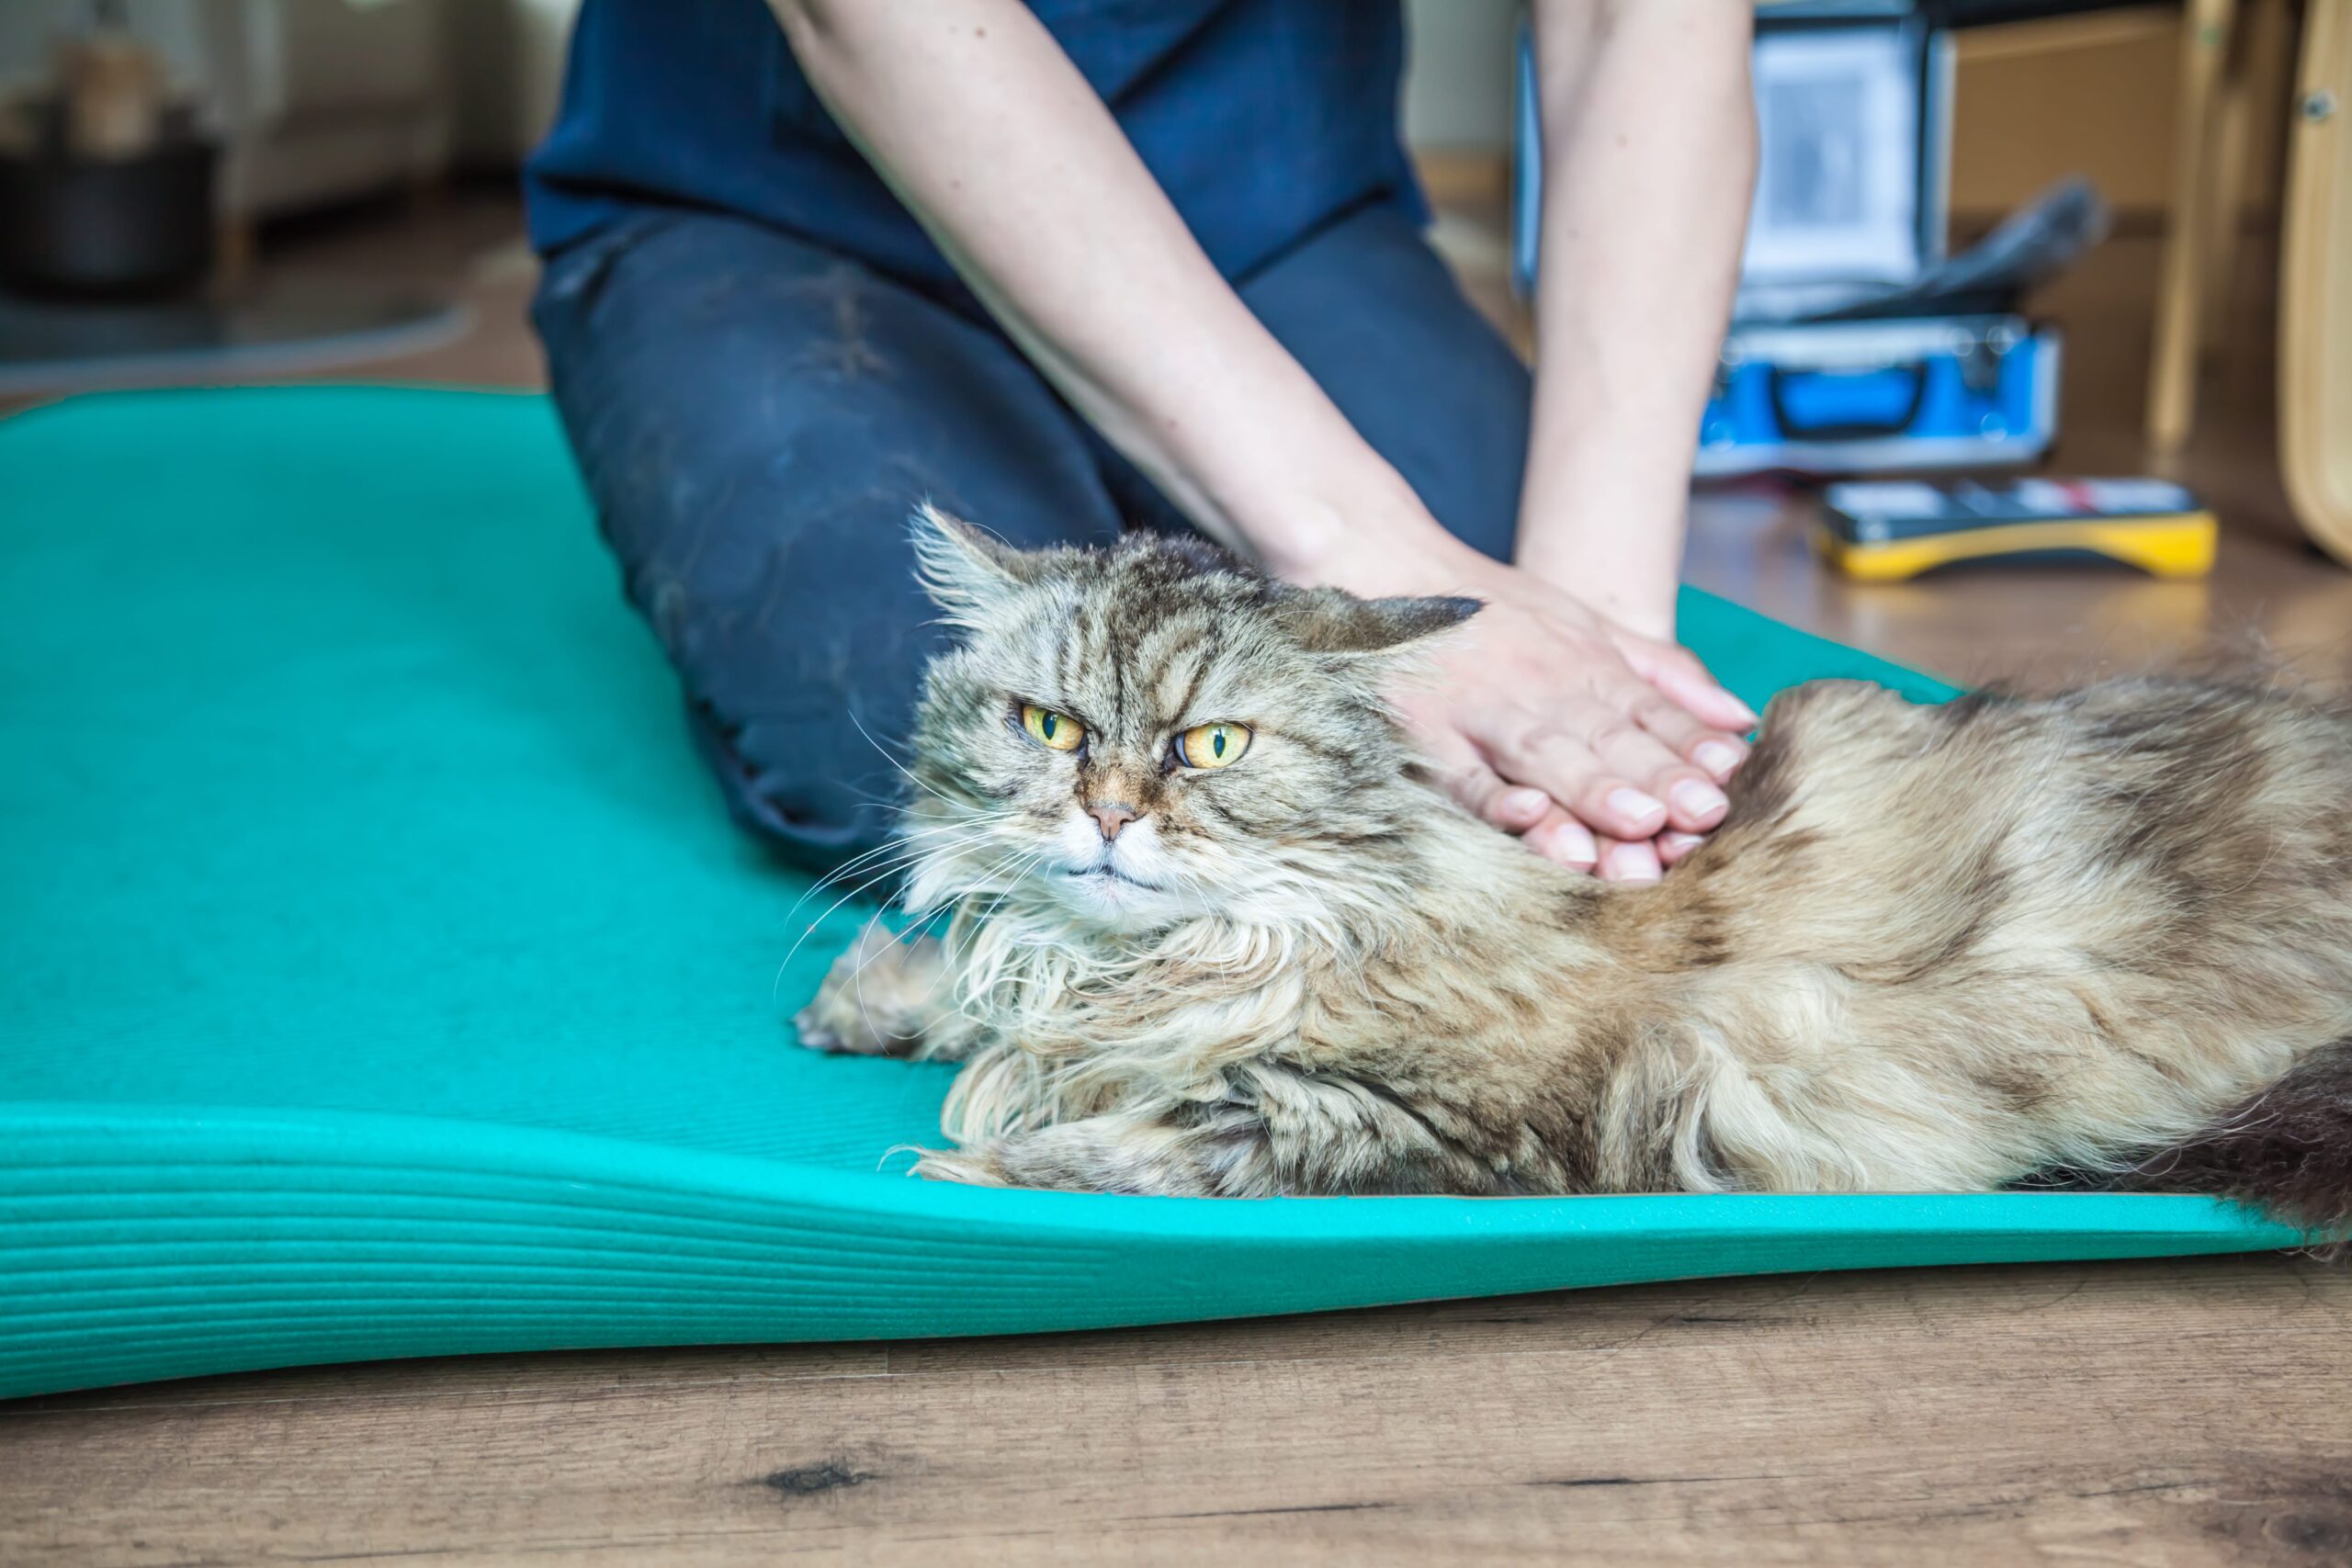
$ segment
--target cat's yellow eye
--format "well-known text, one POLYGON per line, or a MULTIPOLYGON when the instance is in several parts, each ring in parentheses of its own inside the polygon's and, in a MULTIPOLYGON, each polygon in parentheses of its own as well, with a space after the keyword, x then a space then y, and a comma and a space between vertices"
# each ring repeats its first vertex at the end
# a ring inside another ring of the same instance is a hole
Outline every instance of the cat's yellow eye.
POLYGON ((1034 739, 1050 750, 1066 752, 1076 750, 1083 740, 1085 733, 1083 726, 1070 716, 1034 705, 1023 705, 1021 713, 1022 727, 1034 739))
POLYGON ((1184 732, 1177 740, 1178 759, 1187 767, 1204 770, 1226 768, 1241 758, 1250 744, 1251 731, 1239 724, 1219 722, 1196 726, 1184 732))

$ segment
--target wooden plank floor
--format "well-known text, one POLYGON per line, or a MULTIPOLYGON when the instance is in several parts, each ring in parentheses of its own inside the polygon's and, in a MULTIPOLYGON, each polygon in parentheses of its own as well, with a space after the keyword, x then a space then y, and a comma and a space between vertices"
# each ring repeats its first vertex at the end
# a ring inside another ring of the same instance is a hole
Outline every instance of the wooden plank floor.
POLYGON ((503 1358, 285 1372, 30 1401, 0 1409, 0 1562, 14 1563, 449 1562, 746 1563, 804 1558, 877 1562, 1553 1563, 2339 1563, 2352 1560, 2352 1271, 2291 1257, 2188 1262, 1878 1272, 1628 1288, 1222 1325, 959 1342, 503 1358))
MULTIPOLYGON (((1278 1321, 1006 1340, 551 1355, 287 1371, 0 1404, 0 1564, 860 1562, 1545 1563, 2352 1564, 2352 1268, 2264 1255, 2246 1258, 1866 1273, 1639 1287, 1278 1321)), ((2259 247, 2246 248, 2250 288, 2206 397, 2211 419, 2178 470, 2221 505, 2228 533, 2209 583, 2154 583, 2120 571, 1983 572, 1887 588, 1841 584, 1806 557, 1802 500, 1770 487, 1708 497, 1694 522, 1693 580, 1829 636, 1960 678, 2064 679, 2211 649, 2267 649, 2328 680, 2352 673, 2352 579, 2301 547, 2267 459, 2270 416, 2259 247)), ((380 369, 389 378, 535 385, 538 360, 519 321, 530 275, 503 250, 512 216, 460 201, 392 231, 325 229, 295 248, 295 265, 463 279, 481 322, 464 343, 380 369)), ((2046 301, 2071 330, 2065 470, 2142 471, 2135 433, 2155 245, 2116 241, 2046 301)), ((1470 280, 1480 299, 1506 310, 1492 276, 1470 280)))

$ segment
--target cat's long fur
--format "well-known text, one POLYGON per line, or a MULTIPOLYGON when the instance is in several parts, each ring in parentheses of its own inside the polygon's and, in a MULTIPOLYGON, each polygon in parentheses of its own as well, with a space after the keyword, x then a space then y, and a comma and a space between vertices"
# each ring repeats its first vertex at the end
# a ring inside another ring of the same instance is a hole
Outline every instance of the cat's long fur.
POLYGON ((1772 702, 1722 828, 1656 886, 1614 888, 1543 860, 1457 807, 1408 751, 1378 694, 1399 656, 1476 608, 1463 601, 1363 601, 1277 585, 1194 546, 1134 540, 1114 552, 1018 554, 946 519, 918 522, 930 586, 962 637, 929 671, 907 828, 910 906, 954 908, 945 935, 897 943, 877 933, 842 960, 800 1025, 817 1046, 964 1060, 926 1175, 1020 1186, 1190 1194, 1988 1190, 2052 1168, 2233 1193, 2337 1224, 2352 1200, 2352 722, 2311 696, 2271 684, 2135 679, 2041 700, 1976 695, 1932 707, 1850 681, 1810 684, 1772 702), (1242 761, 1213 773, 1173 765, 1170 735, 1210 719, 1253 727, 1242 761), (1024 701, 1081 718, 1086 747, 1057 754, 1020 732, 1024 701), (1110 797, 1142 814, 1110 844, 1082 807, 1110 797))

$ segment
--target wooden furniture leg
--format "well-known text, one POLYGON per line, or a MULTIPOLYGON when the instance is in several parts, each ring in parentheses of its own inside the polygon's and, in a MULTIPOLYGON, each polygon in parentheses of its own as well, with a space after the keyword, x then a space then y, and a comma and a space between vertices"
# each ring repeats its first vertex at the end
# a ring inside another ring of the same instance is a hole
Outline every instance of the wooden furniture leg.
POLYGON ((2282 220, 2278 393, 2281 468, 2290 501, 2304 531, 2340 561, 2352 565, 2352 0, 2311 0, 2306 10, 2282 220))
POLYGON ((2256 132, 2256 113, 2272 107, 2255 98, 2265 62, 2260 51, 2277 50, 2275 40, 2282 31, 2291 35, 2291 21, 2274 14, 2283 0, 2240 0, 2218 86, 2204 211, 2199 342, 2214 344, 2227 340, 2235 258, 2248 200, 2247 176, 2256 132))
POLYGON ((2190 0, 2184 18, 2173 199, 2159 290, 2147 423, 2148 444, 2158 455, 2175 452, 2184 443, 2193 421, 2207 245, 2211 230, 2208 207, 2215 195, 2219 110, 2235 12, 2234 0, 2190 0))

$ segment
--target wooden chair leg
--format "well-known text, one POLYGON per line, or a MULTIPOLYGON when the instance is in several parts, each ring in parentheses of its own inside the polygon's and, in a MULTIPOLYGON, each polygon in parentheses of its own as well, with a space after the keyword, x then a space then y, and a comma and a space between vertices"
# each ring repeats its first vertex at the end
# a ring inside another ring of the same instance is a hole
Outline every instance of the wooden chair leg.
POLYGON ((2282 252, 2278 331, 2280 467, 2290 502, 2305 532, 2341 561, 2352 566, 2352 0, 2308 0, 2282 220, 2282 252))
POLYGON ((2207 207, 2214 192, 2215 132, 2224 65, 2230 55, 2235 0, 2191 0, 2184 21, 2173 196, 2158 298, 2147 424, 2148 444, 2159 455, 2177 451, 2185 442, 2194 419, 2205 252, 2211 231, 2207 207))
POLYGON ((2278 0, 2242 0, 2217 87, 2207 188, 2202 199, 2204 235, 2201 257, 2199 343, 2211 344, 2226 342, 2238 242, 2247 203, 2247 175, 2253 141, 2258 68, 2256 45, 2271 35, 2282 19, 2271 14, 2278 0))

